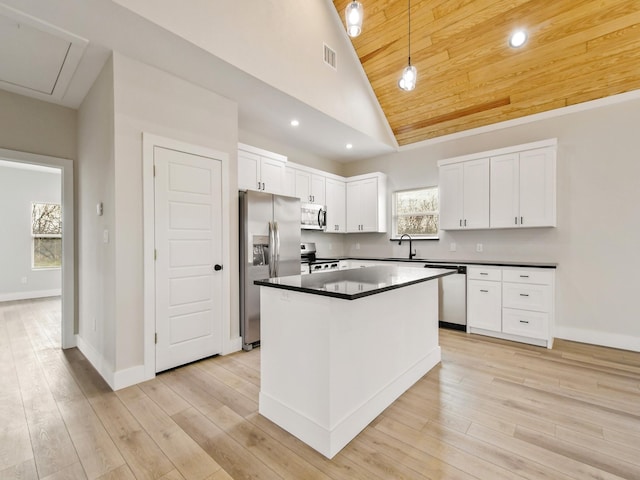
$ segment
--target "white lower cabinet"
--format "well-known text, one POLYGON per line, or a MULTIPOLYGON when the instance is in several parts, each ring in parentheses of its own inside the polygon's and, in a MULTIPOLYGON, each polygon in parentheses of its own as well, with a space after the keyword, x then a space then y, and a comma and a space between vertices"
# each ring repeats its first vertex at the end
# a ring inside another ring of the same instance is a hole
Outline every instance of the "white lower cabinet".
POLYGON ((467 320, 469 332, 481 334, 543 346, 551 348, 553 339, 551 331, 554 315, 554 299, 555 271, 551 269, 474 266, 467 269, 467 320))
POLYGON ((468 312, 467 318, 468 326, 493 331, 500 332, 502 328, 501 319, 502 308, 501 295, 501 283, 493 281, 473 280, 468 280, 467 292, 468 312))

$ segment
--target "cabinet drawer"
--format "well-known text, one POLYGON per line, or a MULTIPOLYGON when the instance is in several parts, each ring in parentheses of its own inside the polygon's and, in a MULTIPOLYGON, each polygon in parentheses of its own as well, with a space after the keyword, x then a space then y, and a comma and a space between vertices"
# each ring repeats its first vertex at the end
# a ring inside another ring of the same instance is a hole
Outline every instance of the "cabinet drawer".
POLYGON ((516 269, 503 269, 503 281, 506 282, 523 283, 534 284, 551 285, 553 282, 553 277, 554 273, 552 271, 541 269, 532 270, 516 269))
POLYGON ((503 282, 503 307, 538 311, 543 312, 549 312, 551 309, 551 287, 544 285, 535 285, 512 283, 503 282))
POLYGON ((549 317, 547 313, 536 312, 504 308, 503 313, 502 328, 504 333, 539 339, 548 339, 549 335, 548 331, 549 317))
POLYGON ((476 266, 472 267, 468 267, 467 272, 467 278, 474 280, 479 280, 502 281, 502 272, 501 268, 491 267, 479 267, 476 266))

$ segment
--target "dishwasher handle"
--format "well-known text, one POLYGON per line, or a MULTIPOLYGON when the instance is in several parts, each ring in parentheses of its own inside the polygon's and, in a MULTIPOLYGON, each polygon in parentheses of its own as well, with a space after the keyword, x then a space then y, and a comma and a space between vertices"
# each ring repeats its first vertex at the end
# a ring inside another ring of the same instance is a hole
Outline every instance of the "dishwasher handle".
POLYGON ((424 268, 435 268, 451 270, 456 270, 456 273, 466 275, 467 273, 467 266, 465 265, 447 264, 430 264, 428 263, 424 265, 424 268))

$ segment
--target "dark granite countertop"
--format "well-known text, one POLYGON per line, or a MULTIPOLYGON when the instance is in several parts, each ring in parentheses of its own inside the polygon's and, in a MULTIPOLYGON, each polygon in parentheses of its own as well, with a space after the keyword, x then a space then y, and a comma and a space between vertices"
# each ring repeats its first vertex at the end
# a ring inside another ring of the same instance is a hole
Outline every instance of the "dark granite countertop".
MULTIPOLYGON (((532 268, 547 268, 554 269, 558 267, 557 263, 545 262, 511 261, 487 260, 453 260, 449 259, 445 260, 425 258, 415 258, 410 260, 404 257, 400 258, 363 257, 343 256, 345 257, 331 257, 334 259, 345 260, 368 261, 388 261, 414 263, 424 263, 450 265, 476 265, 499 266, 513 267, 532 268)), ((323 260, 320 256, 317 260, 323 260)))
POLYGON ((456 273, 452 270, 431 269, 421 269, 409 267, 389 266, 373 266, 368 268, 337 270, 307 275, 297 275, 259 280, 253 282, 257 285, 282 289, 349 300, 353 300, 418 283, 432 280, 456 273))

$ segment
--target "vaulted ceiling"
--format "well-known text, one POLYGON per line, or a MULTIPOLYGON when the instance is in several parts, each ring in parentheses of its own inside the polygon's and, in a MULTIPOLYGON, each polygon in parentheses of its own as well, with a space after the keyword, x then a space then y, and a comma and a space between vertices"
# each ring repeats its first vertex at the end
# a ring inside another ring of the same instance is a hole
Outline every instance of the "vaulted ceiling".
MULTIPOLYGON (((361 0, 365 14, 362 34, 351 41, 399 144, 403 145, 633 90, 640 89, 640 0, 412 0, 411 5, 411 63, 418 69, 417 89, 408 93, 396 86, 402 70, 407 64, 408 48, 408 0, 361 0), (516 50, 508 45, 508 36, 518 27, 528 31, 528 42, 516 50)), ((340 16, 344 20, 344 9, 351 0, 332 0, 340 16)))

